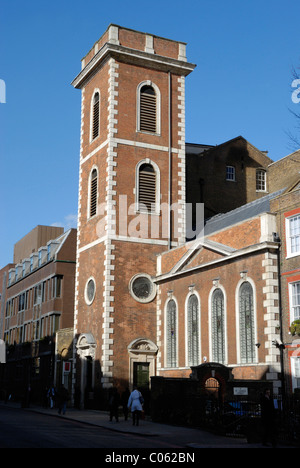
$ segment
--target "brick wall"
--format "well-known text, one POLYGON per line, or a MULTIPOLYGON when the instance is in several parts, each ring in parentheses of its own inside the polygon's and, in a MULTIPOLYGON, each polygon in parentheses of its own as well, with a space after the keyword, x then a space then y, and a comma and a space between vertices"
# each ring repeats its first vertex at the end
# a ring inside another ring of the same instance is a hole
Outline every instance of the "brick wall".
POLYGON ((300 150, 295 152, 269 165, 268 169, 269 191, 274 192, 282 188, 289 187, 293 181, 299 177, 300 159, 300 150))
POLYGON ((187 154, 187 202, 191 202, 204 203, 205 215, 205 219, 219 213, 224 213, 261 197, 267 193, 268 187, 265 192, 256 191, 256 169, 261 168, 266 169, 272 161, 265 153, 260 151, 248 142, 242 136, 225 143, 209 149, 196 156, 187 154), (235 170, 235 181, 230 181, 226 180, 226 166, 232 166, 235 170))

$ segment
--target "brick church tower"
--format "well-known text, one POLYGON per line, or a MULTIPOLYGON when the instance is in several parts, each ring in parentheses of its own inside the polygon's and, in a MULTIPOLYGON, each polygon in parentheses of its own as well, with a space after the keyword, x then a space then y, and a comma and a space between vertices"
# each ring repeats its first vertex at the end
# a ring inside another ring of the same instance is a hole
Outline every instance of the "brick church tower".
POLYGON ((156 371, 157 340, 156 293, 151 277, 155 275, 157 255, 163 251, 185 242, 185 77, 194 69, 194 65, 186 61, 186 44, 110 24, 107 30, 83 59, 81 71, 71 84, 81 90, 82 98, 77 257, 75 308, 75 330, 77 362, 75 379, 83 397, 85 391, 117 385, 121 388, 135 384, 147 386, 151 377, 156 371))

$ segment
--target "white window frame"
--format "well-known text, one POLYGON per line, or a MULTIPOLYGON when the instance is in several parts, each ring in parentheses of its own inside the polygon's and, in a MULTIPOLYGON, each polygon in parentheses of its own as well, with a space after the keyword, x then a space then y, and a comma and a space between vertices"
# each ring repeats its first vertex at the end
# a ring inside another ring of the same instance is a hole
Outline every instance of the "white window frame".
POLYGON ((267 190, 267 175, 266 170, 262 168, 258 168, 257 170, 256 168, 256 176, 255 180, 256 188, 256 192, 266 192, 267 190), (263 173, 264 175, 264 188, 257 188, 257 181, 258 173, 263 173))
MULTIPOLYGON (((299 245, 299 250, 292 252, 291 243, 291 231, 290 226, 293 219, 299 218, 299 226, 300 224, 300 213, 296 214, 288 217, 287 216, 285 220, 286 236, 286 253, 287 258, 298 256, 300 255, 300 242, 299 245)), ((300 237, 300 233, 299 231, 299 235, 300 237)))
POLYGON ((236 180, 236 176, 235 167, 230 165, 226 166, 226 181, 235 182, 236 180))
POLYGON ((295 320, 296 320, 300 319, 300 311, 299 313, 299 317, 296 317, 294 312, 294 308, 296 307, 300 307, 300 298, 299 300, 299 304, 293 305, 293 289, 296 284, 299 284, 299 288, 300 286, 300 281, 296 281, 294 282, 290 282, 289 285, 289 301, 290 319, 290 324, 295 320))
POLYGON ((140 83, 139 84, 137 88, 137 96, 136 100, 137 106, 136 112, 137 120, 136 122, 137 132, 145 133, 151 135, 161 135, 161 94, 159 89, 157 85, 151 81, 147 80, 140 83), (155 90, 156 96, 156 133, 148 132, 145 131, 140 129, 140 93, 143 86, 151 86, 155 90))
POLYGON ((292 356, 290 362, 291 360, 291 368, 292 386, 292 391, 294 392, 295 389, 300 388, 300 349, 298 352, 298 356, 292 356))

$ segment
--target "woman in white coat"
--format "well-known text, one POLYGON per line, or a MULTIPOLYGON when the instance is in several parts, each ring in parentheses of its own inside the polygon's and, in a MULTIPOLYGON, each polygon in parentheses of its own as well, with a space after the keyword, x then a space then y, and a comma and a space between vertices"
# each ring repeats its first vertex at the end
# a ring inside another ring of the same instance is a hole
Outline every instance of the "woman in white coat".
POLYGON ((139 425, 139 421, 140 415, 143 409, 142 406, 143 398, 141 394, 135 386, 134 388, 130 395, 128 402, 128 408, 132 408, 131 409, 133 420, 133 425, 139 425))

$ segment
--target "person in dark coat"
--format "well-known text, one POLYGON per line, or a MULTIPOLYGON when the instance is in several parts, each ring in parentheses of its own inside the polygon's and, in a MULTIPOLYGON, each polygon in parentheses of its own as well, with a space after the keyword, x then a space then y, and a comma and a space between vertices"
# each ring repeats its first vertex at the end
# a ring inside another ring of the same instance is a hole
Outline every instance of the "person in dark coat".
POLYGON ((276 415, 275 410, 274 403, 272 398, 270 389, 266 389, 262 398, 261 405, 261 411, 263 430, 263 438, 262 442, 264 446, 267 446, 269 441, 270 443, 271 441, 272 447, 276 447, 276 415))
POLYGON ((62 385, 57 394, 57 401, 58 409, 58 413, 61 414, 61 412, 64 416, 66 412, 67 403, 69 399, 69 394, 67 389, 63 386, 62 385))
POLYGON ((114 416, 117 422, 119 421, 118 415, 118 411, 120 403, 120 396, 117 390, 114 386, 111 392, 109 400, 110 420, 111 422, 113 419, 114 416))
POLYGON ((128 388, 126 388, 125 391, 123 391, 121 398, 121 402, 123 410, 123 414, 126 422, 128 418, 128 406, 127 406, 130 393, 128 388))

